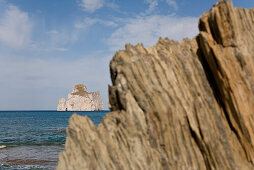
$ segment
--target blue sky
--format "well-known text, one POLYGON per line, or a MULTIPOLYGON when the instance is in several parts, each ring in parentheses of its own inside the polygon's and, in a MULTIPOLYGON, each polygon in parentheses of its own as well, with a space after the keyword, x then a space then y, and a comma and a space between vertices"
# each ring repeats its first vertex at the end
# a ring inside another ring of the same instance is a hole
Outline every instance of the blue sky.
MULTIPOLYGON (((155 44, 159 37, 167 37, 179 41, 183 38, 187 37, 191 38, 198 34, 198 17, 204 12, 210 9, 216 0, 205 1, 201 0, 35 0, 0 0, 0 105, 0 110, 7 110, 56 109, 59 98, 66 97, 75 84, 82 83, 86 85, 89 91, 94 91, 99 90, 102 96, 105 110, 107 107, 108 84, 111 84, 109 72, 109 62, 116 51, 124 48, 126 42, 134 44, 141 42, 147 47, 155 44)), ((254 7, 254 0, 248 0, 242 1, 236 0, 234 2, 235 6, 249 8, 254 7)))

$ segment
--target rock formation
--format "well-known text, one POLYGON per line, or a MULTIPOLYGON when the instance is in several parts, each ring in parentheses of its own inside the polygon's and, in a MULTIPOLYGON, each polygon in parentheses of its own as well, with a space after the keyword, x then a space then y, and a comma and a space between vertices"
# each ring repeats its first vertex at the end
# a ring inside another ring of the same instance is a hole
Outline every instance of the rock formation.
POLYGON ((70 119, 70 124, 66 131, 68 135, 65 147, 65 151, 60 154, 57 170, 73 169, 128 170, 136 169, 153 170, 166 170, 170 169, 193 170, 205 169, 230 170, 254 169, 254 38, 254 9, 247 9, 233 8, 232 2, 218 1, 212 9, 201 16, 199 24, 200 34, 192 40, 184 39, 181 43, 161 38, 155 46, 146 49, 140 44, 136 46, 126 45, 126 49, 116 53, 110 64, 111 77, 113 85, 109 87, 109 99, 111 112, 105 116, 97 128, 88 117, 73 115, 70 119))
POLYGON ((82 84, 77 84, 79 85, 75 85, 72 92, 68 95, 68 99, 66 100, 63 98, 60 99, 58 104, 57 111, 92 111, 103 110, 103 106, 99 91, 95 92, 88 92, 86 86, 85 86, 82 84))

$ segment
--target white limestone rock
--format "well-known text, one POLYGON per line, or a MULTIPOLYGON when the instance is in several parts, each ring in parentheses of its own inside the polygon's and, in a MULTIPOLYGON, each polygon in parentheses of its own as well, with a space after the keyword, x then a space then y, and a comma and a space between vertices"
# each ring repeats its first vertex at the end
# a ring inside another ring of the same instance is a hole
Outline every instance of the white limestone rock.
POLYGON ((72 91, 68 96, 67 100, 66 100, 63 98, 60 99, 58 103, 57 111, 92 111, 103 110, 103 104, 100 96, 100 92, 99 91, 93 92, 88 92, 86 86, 82 84, 77 84, 79 85, 75 85, 72 91))
POLYGON ((64 98, 60 98, 58 104, 57 110, 60 111, 62 111, 66 109, 66 100, 64 98))

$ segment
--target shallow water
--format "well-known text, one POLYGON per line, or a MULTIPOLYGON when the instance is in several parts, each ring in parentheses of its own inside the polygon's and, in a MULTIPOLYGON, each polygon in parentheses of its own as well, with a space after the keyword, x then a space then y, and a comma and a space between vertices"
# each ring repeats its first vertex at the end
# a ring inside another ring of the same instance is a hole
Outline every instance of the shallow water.
MULTIPOLYGON (((0 170, 5 169, 55 169, 57 164, 58 156, 59 152, 63 150, 66 136, 65 129, 68 125, 68 120, 74 112, 41 111, 0 111, 0 170)), ((103 117, 108 111, 97 111, 93 112, 75 112, 81 115, 86 115, 97 125, 100 123, 103 117)))

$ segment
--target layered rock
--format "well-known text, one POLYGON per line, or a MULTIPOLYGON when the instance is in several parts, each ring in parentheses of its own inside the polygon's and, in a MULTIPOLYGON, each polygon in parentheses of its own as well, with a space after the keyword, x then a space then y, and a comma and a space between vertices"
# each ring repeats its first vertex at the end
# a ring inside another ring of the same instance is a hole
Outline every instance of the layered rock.
POLYGON ((95 92, 88 92, 86 86, 85 86, 82 84, 77 84, 79 85, 75 85, 72 91, 68 96, 67 100, 66 100, 63 98, 60 99, 58 103, 57 111, 92 111, 103 110, 103 106, 99 91, 95 92))
POLYGON ((140 45, 134 46, 127 44, 125 50, 117 52, 111 61, 110 66, 112 84, 109 88, 109 99, 111 112, 104 117, 101 124, 96 128, 92 121, 86 116, 73 115, 70 119, 70 124, 66 131, 68 135, 64 151, 60 155, 57 169, 61 170, 68 169, 115 169, 120 170, 143 169, 147 170, 172 169, 231 169, 254 169, 253 136, 254 126, 252 125, 254 113, 254 10, 233 8, 232 2, 220 1, 209 11, 201 16, 199 26, 200 34, 192 40, 186 39, 179 43, 168 39, 160 39, 156 45, 147 49, 140 45))
POLYGON ((232 130, 235 132, 248 158, 252 162, 254 162, 254 116, 254 38, 254 9, 246 10, 248 9, 234 9, 231 3, 227 4, 222 2, 218 7, 212 9, 201 17, 199 25, 200 33, 199 39, 200 41, 200 47, 204 55, 204 59, 207 63, 206 66, 210 68, 207 72, 211 74, 210 78, 214 78, 211 84, 226 115, 232 130))

